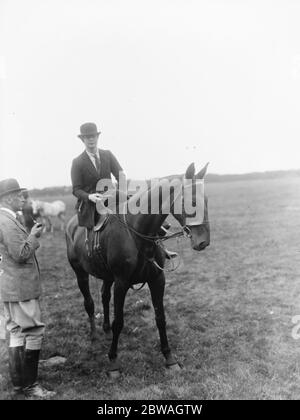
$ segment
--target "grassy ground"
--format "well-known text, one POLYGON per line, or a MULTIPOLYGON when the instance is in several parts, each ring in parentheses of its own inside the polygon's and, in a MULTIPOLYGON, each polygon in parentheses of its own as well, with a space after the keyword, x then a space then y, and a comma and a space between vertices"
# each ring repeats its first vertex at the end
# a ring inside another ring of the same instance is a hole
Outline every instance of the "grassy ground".
MULTIPOLYGON (((123 375, 116 383, 105 375, 109 345, 99 325, 99 338, 93 346, 88 339, 89 327, 80 292, 66 258, 64 235, 58 231, 45 234, 38 255, 43 275, 43 313, 47 328, 42 354, 42 359, 58 353, 68 358, 66 364, 52 369, 40 369, 41 382, 57 391, 59 399, 273 399, 298 399, 300 395, 300 341, 292 338, 292 317, 300 314, 300 247, 299 242, 300 220, 300 178, 282 179, 283 180, 243 181, 207 184, 211 228, 211 246, 200 254, 191 250, 187 240, 174 241, 167 246, 182 253, 182 261, 178 270, 167 274, 165 301, 169 341, 182 367, 181 372, 169 373, 164 368, 164 360, 160 353, 157 333, 148 288, 128 293, 125 308, 125 326, 120 339, 119 353, 122 363, 123 375)), ((0 394, 2 399, 8 399, 10 391, 7 367, 7 352, 3 342, 0 346, 0 394)), ((97 311, 102 313, 99 300, 99 284, 92 278, 91 283, 97 311)), ((74 202, 70 197, 63 197, 68 203, 70 216, 74 202)))

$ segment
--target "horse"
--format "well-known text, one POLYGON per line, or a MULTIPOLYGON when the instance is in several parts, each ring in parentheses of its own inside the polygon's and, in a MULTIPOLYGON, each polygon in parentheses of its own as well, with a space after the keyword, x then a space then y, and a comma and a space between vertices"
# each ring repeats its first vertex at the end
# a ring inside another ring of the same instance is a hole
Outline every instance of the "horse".
MULTIPOLYGON (((110 215, 104 229, 96 238, 96 249, 100 251, 89 256, 86 244, 86 229, 78 225, 77 214, 69 220, 66 229, 67 254, 69 262, 75 273, 78 285, 84 299, 84 306, 89 318, 90 326, 90 336, 93 341, 96 337, 96 331, 94 311, 94 304, 89 287, 89 275, 102 279, 103 329, 107 335, 112 329, 112 339, 108 355, 109 360, 108 373, 112 378, 117 378, 120 374, 121 365, 118 355, 118 340, 123 327, 123 310, 127 291, 136 284, 148 284, 154 309, 156 323, 160 338, 161 351, 165 359, 166 368, 179 368, 178 364, 170 349, 166 331, 166 324, 163 299, 165 286, 164 264, 166 256, 164 250, 160 245, 156 234, 170 212, 180 224, 184 233, 190 238, 192 249, 199 251, 204 249, 210 244, 210 230, 208 216, 207 197, 205 197, 203 219, 196 224, 188 224, 188 215, 183 208, 184 197, 180 205, 182 211, 175 210, 178 199, 171 188, 168 197, 162 197, 160 192, 159 212, 155 214, 132 213, 122 214, 118 213, 110 215), (110 327, 109 306, 111 295, 111 288, 114 283, 114 319, 110 327), (171 203, 170 209, 166 206, 167 202, 171 203)), ((195 175, 195 164, 191 164, 187 169, 185 175, 177 176, 169 176, 167 180, 162 178, 162 183, 172 180, 183 192, 185 188, 185 179, 191 179, 194 184, 198 180, 203 180, 206 173, 207 165, 195 175)), ((151 200, 155 188, 145 190, 140 195, 140 203, 151 200)), ((135 196, 125 202, 128 208, 135 196)))
POLYGON ((47 229, 47 224, 51 233, 54 230, 53 225, 51 218, 57 217, 60 222, 60 229, 63 231, 65 227, 65 222, 66 206, 64 202, 60 200, 55 201, 51 202, 52 203, 37 200, 33 200, 31 203, 32 207, 33 215, 42 219, 44 226, 44 231, 48 230, 47 229))

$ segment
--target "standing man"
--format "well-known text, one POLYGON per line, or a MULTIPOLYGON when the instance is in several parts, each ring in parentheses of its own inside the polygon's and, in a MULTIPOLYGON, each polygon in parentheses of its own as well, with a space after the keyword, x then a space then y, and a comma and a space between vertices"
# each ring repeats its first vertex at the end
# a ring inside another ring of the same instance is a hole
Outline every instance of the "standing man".
POLYGON ((35 224, 29 234, 24 227, 17 219, 17 212, 21 210, 25 200, 23 196, 23 190, 15 179, 6 179, 0 182, 0 253, 2 257, 2 263, 1 267, 3 271, 0 277, 0 289, 1 299, 4 303, 4 312, 6 320, 6 327, 9 334, 9 371, 14 388, 15 398, 21 397, 24 393, 26 397, 50 398, 56 394, 45 389, 37 383, 39 356, 43 338, 45 325, 42 321, 39 299, 41 293, 40 274, 35 252, 39 246, 38 238, 41 234, 42 224, 35 224))
POLYGON ((96 187, 99 180, 104 179, 111 180, 112 174, 119 184, 122 177, 125 183, 126 177, 121 166, 116 158, 110 150, 98 149, 98 143, 100 132, 97 128, 96 124, 88 122, 81 125, 79 137, 83 143, 85 148, 84 152, 74 159, 72 163, 71 174, 73 193, 78 200, 76 206, 78 217, 79 226, 85 226, 90 234, 95 226, 96 202, 104 200, 100 193, 96 191, 96 187))

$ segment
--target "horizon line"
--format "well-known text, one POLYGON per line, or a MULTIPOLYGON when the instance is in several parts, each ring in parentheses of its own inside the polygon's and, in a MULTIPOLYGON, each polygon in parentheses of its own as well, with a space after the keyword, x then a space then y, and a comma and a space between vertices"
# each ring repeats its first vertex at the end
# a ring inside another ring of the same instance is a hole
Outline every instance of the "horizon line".
MULTIPOLYGON (((208 173, 205 178, 216 177, 244 177, 256 175, 277 174, 296 172, 300 172, 300 168, 295 169, 294 167, 294 169, 272 170, 261 171, 257 171, 241 173, 208 173)), ((36 187, 28 188, 28 190, 40 190, 48 188, 72 188, 72 184, 66 185, 67 184, 64 184, 60 185, 52 185, 41 187, 36 187)), ((136 180, 138 179, 132 178, 128 178, 128 180, 132 180, 132 179, 136 180)), ((155 177, 153 178, 149 178, 151 179, 155 179, 155 177)), ((163 177, 158 177, 161 178, 165 178, 163 177)), ((178 176, 180 176, 179 173, 178 176)))

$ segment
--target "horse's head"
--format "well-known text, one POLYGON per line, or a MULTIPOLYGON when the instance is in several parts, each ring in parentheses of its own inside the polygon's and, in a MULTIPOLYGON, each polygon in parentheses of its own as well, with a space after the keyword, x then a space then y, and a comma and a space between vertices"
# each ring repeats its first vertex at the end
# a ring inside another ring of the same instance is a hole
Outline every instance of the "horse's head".
POLYGON ((187 169, 182 181, 183 195, 181 212, 176 212, 174 209, 173 216, 176 218, 183 228, 185 233, 191 240, 192 249, 199 251, 204 250, 210 243, 210 229, 208 217, 208 200, 204 192, 204 179, 208 164, 207 164, 195 175, 195 167, 193 162, 187 169))
POLYGON ((38 216, 40 212, 41 208, 41 204, 40 201, 36 200, 31 200, 31 205, 33 213, 34 216, 38 216))

